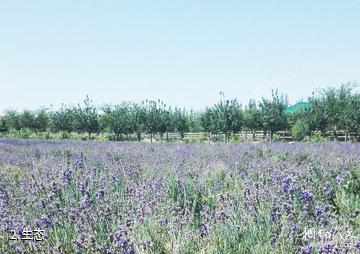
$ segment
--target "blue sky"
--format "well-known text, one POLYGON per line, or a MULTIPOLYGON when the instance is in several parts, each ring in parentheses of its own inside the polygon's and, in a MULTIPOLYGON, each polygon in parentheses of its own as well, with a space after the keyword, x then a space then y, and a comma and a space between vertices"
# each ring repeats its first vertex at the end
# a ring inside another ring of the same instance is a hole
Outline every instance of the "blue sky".
POLYGON ((171 105, 185 106, 189 108, 200 109, 217 101, 222 90, 228 98, 237 97, 244 105, 251 98, 269 97, 272 87, 288 94, 291 103, 308 96, 314 89, 329 86, 338 86, 342 83, 360 80, 360 1, 185 1, 73 1, 69 0, 49 1, 1 1, 0 9, 0 111, 9 108, 21 109, 53 104, 56 108, 62 103, 80 102, 88 94, 97 105, 105 103, 116 103, 124 100, 137 101, 147 98, 159 98, 171 105))

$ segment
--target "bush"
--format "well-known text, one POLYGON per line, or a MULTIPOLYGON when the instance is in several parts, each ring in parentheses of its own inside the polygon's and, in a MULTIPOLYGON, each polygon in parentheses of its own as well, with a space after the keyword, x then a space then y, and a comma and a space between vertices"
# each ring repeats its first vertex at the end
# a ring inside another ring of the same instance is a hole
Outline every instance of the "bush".
POLYGON ((322 133, 320 131, 316 131, 315 133, 314 131, 314 134, 310 136, 307 136, 303 139, 306 141, 313 142, 328 141, 330 140, 326 137, 322 136, 322 133))
POLYGON ((185 143, 204 143, 206 141, 206 137, 204 136, 197 136, 193 137, 186 137, 183 139, 185 143))
POLYGON ((16 134, 16 137, 19 138, 29 138, 32 134, 32 133, 29 129, 25 128, 20 129, 16 134))
POLYGON ((293 139, 299 141, 303 140, 309 133, 309 128, 308 123, 307 125, 304 121, 298 120, 297 121, 294 125, 291 130, 293 139))
POLYGON ((281 141, 282 140, 282 136, 276 133, 275 132, 272 136, 272 139, 270 140, 275 141, 281 141))
POLYGON ((99 140, 102 141, 112 141, 116 140, 116 136, 113 134, 109 133, 105 133, 101 135, 100 134, 99 140))

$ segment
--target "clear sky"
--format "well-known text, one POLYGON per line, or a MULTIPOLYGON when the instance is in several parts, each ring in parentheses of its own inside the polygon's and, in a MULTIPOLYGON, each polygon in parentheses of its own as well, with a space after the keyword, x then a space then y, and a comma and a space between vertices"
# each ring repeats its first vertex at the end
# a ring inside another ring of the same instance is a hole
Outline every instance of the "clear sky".
POLYGON ((237 97, 244 105, 251 98, 269 97, 272 87, 288 94, 291 103, 308 96, 317 87, 338 86, 342 83, 360 80, 360 1, 214 1, 208 0, 138 1, 74 0, 42 1, 0 1, 0 112, 7 108, 21 109, 26 108, 35 109, 43 105, 80 102, 88 94, 95 104, 116 103, 124 100, 137 101, 147 98, 164 100, 168 104, 200 109, 217 101, 222 90, 228 98, 237 97))

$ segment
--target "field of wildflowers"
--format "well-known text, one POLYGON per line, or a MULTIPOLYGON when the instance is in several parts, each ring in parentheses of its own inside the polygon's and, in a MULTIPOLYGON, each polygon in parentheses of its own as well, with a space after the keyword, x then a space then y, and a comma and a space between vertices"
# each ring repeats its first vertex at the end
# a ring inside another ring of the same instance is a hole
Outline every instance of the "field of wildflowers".
POLYGON ((0 139, 0 253, 260 253, 359 253, 360 246, 360 144, 330 142, 318 143, 202 144, 158 144, 82 141, 54 141, 0 139))

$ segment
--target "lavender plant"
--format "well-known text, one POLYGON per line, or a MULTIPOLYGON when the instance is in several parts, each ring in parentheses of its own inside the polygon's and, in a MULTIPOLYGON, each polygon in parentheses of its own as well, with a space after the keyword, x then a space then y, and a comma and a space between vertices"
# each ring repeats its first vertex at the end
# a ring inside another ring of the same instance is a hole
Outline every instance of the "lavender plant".
POLYGON ((0 139, 0 253, 359 253, 360 246, 360 145, 346 143, 286 144, 272 143, 250 144, 148 144, 112 142, 51 141, 0 139), (44 233, 43 239, 35 239, 36 229, 44 233), (23 233, 32 232, 32 240, 18 239, 27 236, 23 233))

